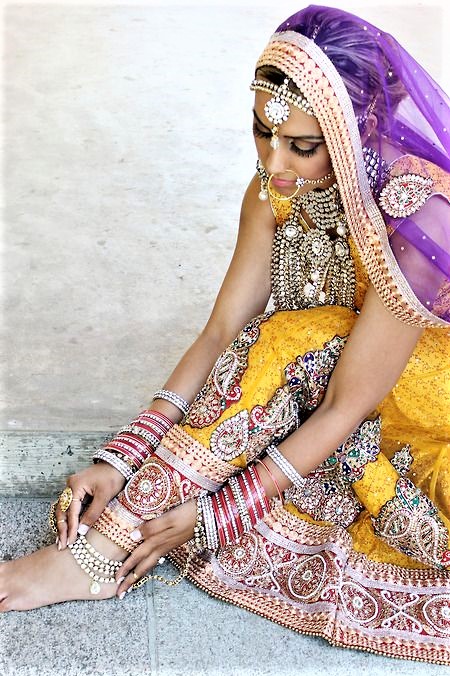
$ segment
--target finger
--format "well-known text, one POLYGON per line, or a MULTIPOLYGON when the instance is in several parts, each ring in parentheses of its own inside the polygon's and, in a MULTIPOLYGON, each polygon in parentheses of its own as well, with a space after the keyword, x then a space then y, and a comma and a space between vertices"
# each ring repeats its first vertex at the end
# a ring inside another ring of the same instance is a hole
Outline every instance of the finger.
POLYGON ((119 597, 133 584, 137 581, 137 580, 133 573, 138 567, 142 567, 142 563, 151 559, 146 570, 151 568, 153 559, 155 558, 154 551, 154 547, 148 542, 144 542, 126 559, 116 574, 116 580, 119 585, 116 593, 119 597))
POLYGON ((57 546, 59 550, 63 549, 66 545, 67 539, 67 514, 62 512, 62 511, 58 503, 55 512, 56 526, 58 533, 58 541, 57 546))
POLYGON ((77 532, 79 521, 79 515, 82 509, 82 501, 86 492, 82 494, 80 490, 78 493, 73 496, 72 501, 66 513, 68 518, 68 531, 67 544, 71 544, 74 543, 77 537, 77 532))
POLYGON ((93 524, 97 521, 101 514, 104 510, 109 501, 111 496, 106 495, 100 492, 96 492, 90 505, 81 518, 78 528, 78 534, 85 535, 93 524))
POLYGON ((132 586, 138 582, 141 578, 150 573, 150 572, 155 566, 159 557, 159 553, 153 552, 138 563, 134 569, 130 571, 123 581, 119 585, 117 592, 117 595, 121 601, 127 592, 132 591, 132 586))

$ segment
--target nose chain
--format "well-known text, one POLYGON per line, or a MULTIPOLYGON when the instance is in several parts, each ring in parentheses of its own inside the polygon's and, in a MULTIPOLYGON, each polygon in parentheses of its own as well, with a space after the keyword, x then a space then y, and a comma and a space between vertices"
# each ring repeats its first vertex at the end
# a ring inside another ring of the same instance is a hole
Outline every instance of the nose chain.
POLYGON ((302 309, 324 305, 339 305, 354 307, 355 279, 354 265, 346 237, 347 233, 346 222, 337 184, 323 190, 313 190, 292 200, 290 215, 282 226, 277 229, 273 244, 271 274, 273 295, 276 309, 302 309), (306 222, 303 211, 313 225, 306 222))

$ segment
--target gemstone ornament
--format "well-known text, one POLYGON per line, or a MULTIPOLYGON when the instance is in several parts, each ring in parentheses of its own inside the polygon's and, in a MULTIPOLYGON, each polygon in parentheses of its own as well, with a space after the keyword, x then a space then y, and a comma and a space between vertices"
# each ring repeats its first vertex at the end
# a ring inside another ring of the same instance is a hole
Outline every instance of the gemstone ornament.
POLYGON ((393 177, 381 191, 379 203, 383 211, 394 218, 401 218, 409 216, 416 212, 426 201, 432 192, 433 182, 431 178, 426 178, 417 174, 407 174, 393 177))

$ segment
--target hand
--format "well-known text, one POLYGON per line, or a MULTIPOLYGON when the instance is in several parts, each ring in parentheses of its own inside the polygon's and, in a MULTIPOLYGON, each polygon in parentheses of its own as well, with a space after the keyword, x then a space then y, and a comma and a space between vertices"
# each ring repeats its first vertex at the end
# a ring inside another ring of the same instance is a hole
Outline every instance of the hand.
POLYGON ((197 512, 196 500, 190 500, 170 510, 161 516, 145 523, 140 526, 139 530, 144 540, 126 560, 116 575, 116 581, 122 580, 116 593, 122 599, 126 591, 139 579, 155 567, 160 557, 193 538, 197 512), (133 570, 137 578, 133 574, 133 570))
POLYGON ((126 481, 122 474, 108 463, 100 461, 76 474, 70 476, 65 484, 72 489, 73 498, 69 508, 66 512, 62 512, 58 502, 55 513, 58 532, 58 548, 62 550, 70 543, 74 542, 77 536, 77 529, 82 526, 81 531, 84 535, 98 518, 110 500, 122 490, 126 481), (79 522, 79 516, 83 506, 83 501, 89 496, 93 497, 92 501, 79 522))

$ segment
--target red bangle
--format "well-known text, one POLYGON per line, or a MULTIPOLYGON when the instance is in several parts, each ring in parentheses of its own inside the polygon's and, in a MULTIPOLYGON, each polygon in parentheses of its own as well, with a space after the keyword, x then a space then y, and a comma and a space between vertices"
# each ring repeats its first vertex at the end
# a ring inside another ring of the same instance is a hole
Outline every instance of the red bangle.
POLYGON ((253 476, 253 480, 255 488, 258 498, 258 503, 262 508, 263 516, 270 511, 270 506, 269 501, 265 493, 264 487, 261 481, 259 473, 257 468, 254 464, 248 467, 249 471, 253 476))
POLYGON ((259 476, 255 470, 254 465, 253 468, 248 467, 246 471, 246 475, 250 488, 252 494, 252 498, 256 508, 258 519, 262 519, 264 515, 264 510, 260 495, 256 488, 255 481, 259 479, 259 476))
POLYGON ((239 485, 242 491, 248 512, 251 520, 252 526, 254 526, 259 519, 257 511, 250 488, 248 481, 248 474, 242 473, 237 475, 239 485))
POLYGON ((125 432, 127 433, 122 433, 117 436, 116 439, 121 441, 128 442, 136 451, 142 458, 143 462, 155 449, 146 441, 137 435, 129 432, 125 432))
POLYGON ((234 542, 235 536, 231 524, 231 516, 229 512, 228 506, 224 497, 223 492, 223 488, 216 493, 218 501, 222 508, 222 512, 225 518, 224 525, 224 529, 228 533, 227 543, 234 542))
POLYGON ((120 441, 114 440, 108 444, 104 447, 105 451, 110 449, 122 453, 126 455, 139 467, 142 465, 142 461, 141 457, 137 455, 134 449, 130 445, 120 441))
POLYGON ((220 543, 221 547, 225 547, 227 543, 225 535, 222 521, 218 505, 217 494, 212 494, 212 503, 216 524, 220 543))
POLYGON ((237 531, 241 536, 244 532, 244 528, 241 519, 236 501, 230 486, 226 483, 223 488, 226 491, 233 514, 233 516, 237 531))
POLYGON ((139 416, 130 424, 134 424, 134 422, 138 422, 141 418, 148 419, 153 421, 157 424, 160 424, 161 426, 166 428, 166 432, 175 424, 168 417, 161 413, 152 409, 147 409, 143 411, 139 414, 139 416))
POLYGON ((269 469, 264 461, 258 458, 255 461, 263 466, 270 477, 276 489, 280 500, 283 505, 283 500, 281 491, 278 483, 271 471, 269 469))

